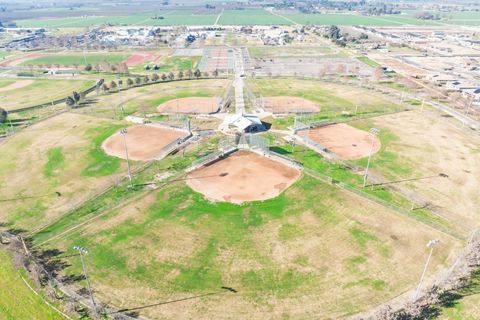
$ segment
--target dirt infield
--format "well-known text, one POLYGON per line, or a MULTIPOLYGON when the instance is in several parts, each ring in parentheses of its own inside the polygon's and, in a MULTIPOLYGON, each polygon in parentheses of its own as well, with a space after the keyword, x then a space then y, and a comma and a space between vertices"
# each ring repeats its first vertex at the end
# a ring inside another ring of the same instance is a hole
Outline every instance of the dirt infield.
POLYGON ((320 111, 320 107, 311 101, 303 98, 287 96, 275 96, 273 97, 264 97, 263 100, 265 109, 273 113, 312 113, 320 111))
POLYGON ((309 130, 300 133, 300 135, 305 135, 309 138, 325 147, 332 152, 344 160, 350 160, 359 159, 368 156, 373 143, 373 153, 379 152, 381 145, 379 139, 372 134, 355 128, 343 123, 330 125, 309 130))
POLYGON ((183 98, 171 100, 160 105, 157 109, 158 112, 163 113, 196 114, 206 114, 210 113, 217 112, 219 108, 218 97, 190 97, 188 98, 183 98))
POLYGON ((239 151, 226 158, 202 167, 188 174, 187 179, 187 184, 194 190, 202 194, 209 199, 216 201, 225 201, 239 204, 248 201, 265 200, 275 197, 295 182, 300 176, 300 171, 281 163, 251 152, 245 151, 239 151))
POLYGON ((156 59, 156 56, 150 53, 136 53, 134 54, 124 61, 127 65, 128 66, 135 66, 142 63, 146 63, 156 59))
MULTIPOLYGON (((174 141, 179 138, 185 137, 187 133, 150 124, 148 125, 141 125, 128 128, 128 132, 126 135, 127 146, 129 159, 139 161, 147 161, 152 160, 160 153, 163 148, 174 141)), ((125 159, 125 148, 123 138, 121 134, 117 133, 103 142, 102 147, 107 154, 125 159)))
POLYGON ((8 91, 17 89, 22 88, 31 84, 32 82, 33 84, 33 80, 19 80, 9 85, 0 88, 0 92, 8 91))

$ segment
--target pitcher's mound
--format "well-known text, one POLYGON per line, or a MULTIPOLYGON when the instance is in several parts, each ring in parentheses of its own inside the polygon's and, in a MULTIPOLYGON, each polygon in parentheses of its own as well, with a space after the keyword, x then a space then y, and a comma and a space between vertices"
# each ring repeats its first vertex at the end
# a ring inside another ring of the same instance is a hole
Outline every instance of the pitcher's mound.
POLYGON ((380 151, 381 143, 377 137, 370 133, 353 127, 343 123, 336 124, 312 129, 300 133, 300 135, 305 135, 309 138, 325 147, 332 152, 344 160, 353 160, 362 158, 368 156, 373 144, 372 154, 380 151))
POLYGON ((181 114, 207 114, 217 112, 219 109, 219 99, 215 97, 190 97, 186 98, 183 98, 171 100, 160 105, 156 110, 161 113, 174 114, 176 113, 181 114))
POLYGON ((300 177, 300 171, 277 161, 268 158, 248 151, 238 151, 228 157, 202 167, 192 172, 187 175, 187 184, 194 190, 202 194, 209 199, 216 201, 225 201, 239 204, 247 201, 264 200, 276 197, 283 191, 295 182, 300 177))
POLYGON ((265 109, 273 113, 310 113, 319 112, 320 109, 318 105, 311 101, 303 98, 287 96, 275 96, 273 97, 267 97, 263 98, 264 104, 265 109))
MULTIPOLYGON (((156 156, 160 154, 163 148, 178 139, 183 138, 188 134, 185 132, 158 126, 151 124, 146 125, 140 125, 129 128, 125 137, 126 139, 129 159, 139 161, 149 161, 155 159, 156 156)), ((126 158, 124 138, 119 132, 107 138, 102 145, 102 147, 107 154, 124 159, 126 158)))

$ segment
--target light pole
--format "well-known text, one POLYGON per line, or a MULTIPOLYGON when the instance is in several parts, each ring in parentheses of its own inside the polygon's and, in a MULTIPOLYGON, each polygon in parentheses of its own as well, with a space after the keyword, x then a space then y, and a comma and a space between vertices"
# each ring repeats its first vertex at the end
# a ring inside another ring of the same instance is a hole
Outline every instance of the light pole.
POLYGON ((87 286, 93 307, 94 313, 94 319, 98 319, 98 316, 96 304, 93 295, 89 279, 87 273, 83 255, 88 253, 88 252, 85 248, 78 246, 74 246, 73 249, 79 252, 80 257, 82 265, 84 276, 86 280, 87 284, 87 286))
POLYGON ((413 296, 412 301, 415 302, 417 298, 423 281, 427 268, 433 252, 434 247, 439 243, 439 240, 431 240, 427 243, 427 247, 430 248, 430 251, 420 279, 419 283, 415 292, 413 296))
POLYGON ((126 135, 128 131, 127 128, 125 128, 121 130, 120 133, 123 137, 124 142, 125 152, 127 164, 129 181, 130 181, 130 184, 132 187, 133 183, 132 178, 130 165, 129 161, 128 150, 127 146, 126 135))
POLYGON ((376 128, 371 128, 370 132, 372 133, 372 141, 366 168, 363 179, 363 187, 365 187, 367 182, 369 169, 370 164, 371 160, 371 156, 372 156, 375 139, 375 138, 378 134, 380 131, 380 129, 376 128))

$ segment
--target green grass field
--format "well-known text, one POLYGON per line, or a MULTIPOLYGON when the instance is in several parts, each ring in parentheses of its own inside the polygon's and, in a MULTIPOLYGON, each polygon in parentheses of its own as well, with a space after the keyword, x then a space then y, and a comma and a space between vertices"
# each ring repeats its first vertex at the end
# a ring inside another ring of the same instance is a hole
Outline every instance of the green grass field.
MULTIPOLYGON (((391 297, 416 281, 416 269, 421 267, 421 262, 413 257, 424 256, 423 249, 417 248, 412 240, 435 235, 445 240, 445 246, 434 257, 435 265, 444 261, 447 248, 454 243, 448 238, 422 227, 407 219, 358 199, 354 200, 347 194, 309 177, 305 176, 285 193, 274 199, 239 206, 227 203, 210 203, 181 182, 172 183, 153 194, 149 193, 131 204, 109 211, 96 220, 55 240, 55 247, 69 251, 72 245, 81 245, 89 248, 90 254, 87 259, 93 285, 98 288, 99 296, 125 308, 149 303, 217 292, 219 297, 204 298, 182 308, 181 315, 194 316, 201 308, 203 315, 215 314, 219 309, 215 305, 219 298, 234 314, 272 315, 269 301, 275 297, 276 305, 283 305, 282 312, 272 311, 278 316, 298 318, 313 312, 318 316, 336 317, 353 313, 391 297), (402 254, 390 234, 400 238, 411 250, 408 261, 397 264, 402 254), (381 227, 372 223, 381 217, 393 222, 381 227), (334 237, 336 253, 333 257, 327 243, 334 237), (221 290, 222 285, 233 288, 239 292, 234 294, 221 290), (130 291, 132 299, 125 303, 125 293, 130 291), (310 304, 302 303, 303 297, 309 297, 310 304), (138 294, 148 288, 148 294, 138 294)), ((34 237, 34 241, 43 241, 93 215, 85 208, 58 222, 34 237)), ((179 311, 166 308, 153 308, 142 311, 148 317, 176 317, 179 311)), ((73 266, 66 270, 67 274, 77 274, 81 271, 78 259, 67 259, 73 266)), ((128 191, 122 188, 111 192, 112 201, 128 191)))
POLYGON ((351 116, 355 111, 357 105, 358 107, 357 114, 365 116, 371 113, 380 113, 388 111, 401 110, 400 106, 396 104, 388 98, 374 93, 368 90, 344 85, 311 80, 304 80, 282 78, 278 79, 249 79, 249 84, 255 94, 261 94, 265 97, 272 96, 293 96, 307 99, 313 101, 321 107, 321 114, 317 115, 319 119, 324 118, 327 120, 336 117, 341 116, 343 112, 348 112, 351 116))
POLYGON ((275 15, 265 10, 260 10, 247 9, 243 10, 225 10, 221 16, 218 24, 227 25, 281 25, 290 24, 292 23, 283 18, 275 15))
POLYGON ((19 133, 1 146, 2 157, 0 159, 0 199, 12 199, 2 203, 2 212, 0 212, 0 221, 19 228, 26 229, 32 228, 43 224, 70 210, 70 206, 95 191, 106 187, 112 178, 118 177, 118 172, 124 165, 119 159, 112 157, 107 157, 101 149, 101 143, 110 135, 124 126, 120 122, 103 120, 72 114, 63 114, 30 127, 19 133))
POLYGON ((64 98, 69 95, 71 95, 73 91, 79 92, 85 90, 95 84, 94 80, 89 81, 87 80, 66 80, 62 79, 48 80, 40 79, 42 80, 35 80, 30 84, 24 87, 12 90, 5 91, 0 93, 2 101, 2 107, 8 110, 13 110, 48 102, 58 99, 64 98))
POLYGON ((25 66, 30 65, 47 65, 45 64, 53 65, 57 64, 62 65, 70 65, 70 66, 74 64, 85 65, 85 61, 91 64, 98 64, 103 62, 114 63, 119 63, 126 60, 129 55, 127 54, 85 54, 85 58, 83 54, 73 54, 63 55, 59 54, 55 55, 44 56, 28 60, 21 63, 21 65, 25 66))
MULTIPOLYGON (((186 57, 176 56, 174 57, 167 57, 163 59, 157 64, 159 68, 158 70, 151 70, 153 74, 153 72, 161 73, 166 72, 171 72, 169 71, 175 72, 180 71, 195 70, 201 58, 202 57, 186 57)), ((136 69, 143 70, 144 65, 139 65, 136 69)))
POLYGON ((14 80, 0 80, 0 88, 8 86, 14 83, 16 81, 14 80))
POLYGON ((3 290, 0 290, 0 318, 5 320, 28 319, 40 319, 51 320, 64 319, 64 317, 50 307, 44 302, 42 297, 37 295, 31 291, 23 281, 20 276, 28 280, 28 276, 22 271, 17 270, 13 267, 10 255, 4 249, 0 249, 0 286, 3 290))
MULTIPOLYGON (((222 14, 218 23, 222 25, 289 25, 295 23, 306 25, 310 24, 327 25, 354 25, 387 26, 413 25, 418 26, 432 26, 444 24, 479 25, 478 12, 458 12, 446 13, 441 21, 416 20, 413 13, 409 12, 399 15, 366 16, 358 14, 348 13, 307 14, 299 13, 272 13, 266 10, 256 9, 235 10, 227 9, 222 14)), ((186 9, 184 10, 170 10, 147 13, 135 13, 127 15, 101 16, 101 11, 86 17, 75 16, 64 18, 27 19, 14 21, 21 27, 71 28, 98 26, 104 24, 121 25, 152 26, 159 25, 214 25, 218 14, 210 13, 200 13, 186 9), (164 19, 151 19, 156 15, 164 19)))

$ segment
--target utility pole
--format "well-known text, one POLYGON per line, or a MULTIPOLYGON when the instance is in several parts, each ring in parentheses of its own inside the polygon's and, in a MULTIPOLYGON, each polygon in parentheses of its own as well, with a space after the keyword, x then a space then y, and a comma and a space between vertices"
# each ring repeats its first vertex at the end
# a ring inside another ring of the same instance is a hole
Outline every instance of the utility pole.
POLYGON ((412 302, 415 302, 418 296, 422 283, 428 267, 431 256, 432 256, 434 247, 439 243, 439 240, 431 240, 427 243, 427 247, 430 248, 430 251, 425 265, 423 271, 418 285, 413 297, 412 298, 412 302))
POLYGON ((363 187, 365 187, 367 182, 369 169, 370 164, 371 160, 371 156, 372 156, 375 139, 375 138, 378 134, 380 131, 381 130, 377 128, 373 128, 369 131, 372 133, 372 141, 366 168, 363 179, 363 187))
POLYGON ((128 175, 131 187, 132 185, 133 187, 133 182, 130 165, 129 160, 127 144, 126 137, 127 131, 128 133, 127 128, 125 128, 121 130, 120 133, 123 137, 125 150, 126 159, 127 163, 128 175))
POLYGON ((93 307, 93 311, 94 309, 93 315, 94 319, 98 319, 99 317, 98 316, 96 303, 94 299, 92 291, 91 286, 86 269, 85 263, 84 260, 84 254, 88 254, 88 252, 85 248, 77 246, 74 246, 73 249, 79 252, 80 257, 82 265, 84 276, 86 280, 87 284, 87 289, 88 289, 91 300, 93 307))

